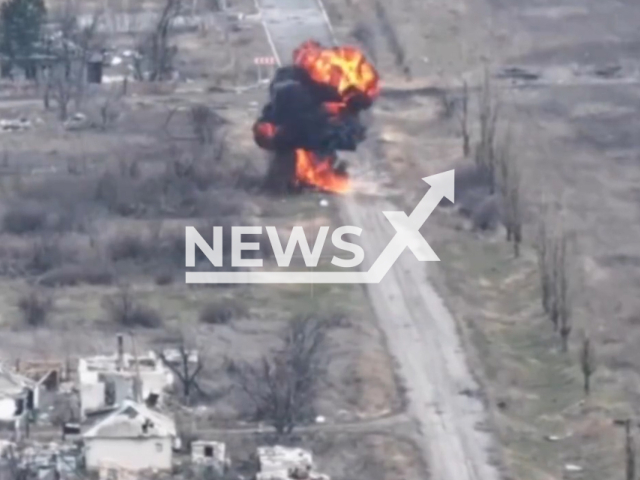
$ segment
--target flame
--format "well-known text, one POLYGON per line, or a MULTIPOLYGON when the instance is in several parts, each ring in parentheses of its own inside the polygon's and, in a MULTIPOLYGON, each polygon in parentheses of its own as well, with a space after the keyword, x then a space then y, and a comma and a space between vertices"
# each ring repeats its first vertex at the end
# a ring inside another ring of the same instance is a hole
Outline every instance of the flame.
POLYGON ((294 51, 293 58, 294 64, 305 69, 314 81, 334 87, 345 102, 358 93, 363 94, 369 101, 373 101, 379 94, 378 73, 357 48, 346 46, 335 47, 330 49, 323 48, 320 44, 314 41, 307 41, 294 51))
MULTIPOLYGON (((340 101, 324 103, 324 107, 327 112, 333 115, 341 115, 348 107, 348 102, 357 95, 363 96, 366 101, 371 102, 379 95, 378 74, 374 67, 368 62, 362 52, 353 47, 343 46, 328 49, 323 47, 317 42, 311 40, 304 43, 294 51, 293 58, 294 64, 304 69, 315 82, 333 87, 340 97, 340 101)), ((330 158, 319 158, 311 152, 299 149, 295 151, 296 159, 296 181, 326 191, 337 193, 343 193, 349 191, 350 183, 346 174, 335 171, 330 158)))
POLYGON ((297 183, 315 187, 320 190, 335 193, 344 193, 350 190, 350 183, 346 174, 335 171, 330 158, 319 158, 314 154, 302 149, 296 149, 295 154, 296 167, 295 178, 297 183))

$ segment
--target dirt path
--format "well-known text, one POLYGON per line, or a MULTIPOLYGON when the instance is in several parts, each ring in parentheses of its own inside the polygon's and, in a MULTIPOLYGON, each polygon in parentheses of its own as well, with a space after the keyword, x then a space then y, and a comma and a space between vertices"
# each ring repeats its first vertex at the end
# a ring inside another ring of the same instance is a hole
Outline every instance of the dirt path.
MULTIPOLYGON (((411 420, 409 416, 403 413, 383 417, 357 421, 337 423, 315 424, 296 427, 295 432, 299 433, 322 432, 333 432, 368 433, 382 431, 398 427, 404 427, 409 426, 411 420)), ((266 426, 261 428, 254 426, 246 426, 248 427, 228 428, 208 428, 198 429, 198 434, 204 437, 215 437, 221 435, 249 435, 274 432, 274 428, 266 426)))
MULTIPOLYGON (((500 478, 497 469, 490 465, 489 454, 491 440, 488 434, 477 429, 485 419, 484 407, 477 395, 478 387, 468 368, 454 321, 441 299, 429 283, 425 265, 417 261, 411 252, 405 251, 380 284, 366 286, 381 327, 385 333, 391 354, 397 359, 400 372, 406 383, 410 414, 416 420, 422 435, 421 448, 433 479, 450 480, 491 480, 500 478)), ((394 232, 381 212, 398 209, 384 200, 374 201, 346 197, 343 202, 343 211, 346 223, 363 227, 362 244, 368 258, 375 258, 386 245, 394 232)))

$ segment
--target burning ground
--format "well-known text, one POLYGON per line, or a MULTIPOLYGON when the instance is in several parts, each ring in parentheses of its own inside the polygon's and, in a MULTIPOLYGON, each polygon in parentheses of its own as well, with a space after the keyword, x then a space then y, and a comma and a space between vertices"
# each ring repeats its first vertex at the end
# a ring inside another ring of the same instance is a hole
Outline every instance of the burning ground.
POLYGON ((273 186, 279 185, 288 188, 310 187, 329 192, 344 192, 349 190, 349 179, 344 167, 338 160, 337 151, 354 151, 365 138, 366 130, 360 119, 360 113, 370 108, 379 93, 378 73, 357 48, 344 46, 328 49, 313 41, 307 41, 294 51, 292 64, 279 68, 270 86, 270 98, 253 128, 254 138, 257 145, 273 153, 268 182, 273 186))

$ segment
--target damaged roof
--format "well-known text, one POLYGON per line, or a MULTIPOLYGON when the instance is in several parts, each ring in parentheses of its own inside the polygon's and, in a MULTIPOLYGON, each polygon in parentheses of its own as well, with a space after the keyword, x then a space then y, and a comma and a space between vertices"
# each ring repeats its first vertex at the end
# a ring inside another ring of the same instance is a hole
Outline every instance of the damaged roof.
POLYGON ((28 378, 14 372, 2 365, 0 365, 0 397, 4 397, 20 395, 27 388, 33 388, 36 386, 36 382, 28 378))
POLYGON ((157 411, 151 409, 139 403, 129 400, 127 400, 118 408, 102 420, 97 423, 82 436, 85 438, 129 438, 162 437, 172 437, 176 436, 176 427, 173 419, 157 411))

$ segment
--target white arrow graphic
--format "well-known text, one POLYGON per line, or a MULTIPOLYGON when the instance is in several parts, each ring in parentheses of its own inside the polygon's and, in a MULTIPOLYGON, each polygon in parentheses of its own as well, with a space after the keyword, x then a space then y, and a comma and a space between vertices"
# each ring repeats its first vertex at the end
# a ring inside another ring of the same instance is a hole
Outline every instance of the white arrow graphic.
POLYGON ((238 284, 256 283, 263 284, 309 284, 313 283, 338 284, 354 284, 379 283, 390 270, 405 248, 409 248, 420 262, 440 260, 419 230, 444 197, 454 203, 454 169, 442 173, 423 178, 431 187, 408 217, 403 211, 391 211, 383 212, 396 231, 395 235, 368 271, 364 272, 272 272, 256 271, 234 272, 186 272, 186 283, 197 284, 209 283, 238 284))

